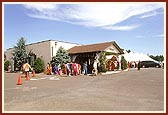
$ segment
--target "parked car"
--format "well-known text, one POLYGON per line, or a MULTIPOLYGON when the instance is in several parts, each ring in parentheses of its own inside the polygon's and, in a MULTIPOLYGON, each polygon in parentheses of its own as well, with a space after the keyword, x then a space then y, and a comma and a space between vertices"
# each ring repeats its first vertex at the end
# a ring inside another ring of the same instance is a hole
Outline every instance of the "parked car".
POLYGON ((141 65, 141 68, 156 67, 159 68, 162 66, 158 63, 153 61, 142 61, 140 67, 141 65))

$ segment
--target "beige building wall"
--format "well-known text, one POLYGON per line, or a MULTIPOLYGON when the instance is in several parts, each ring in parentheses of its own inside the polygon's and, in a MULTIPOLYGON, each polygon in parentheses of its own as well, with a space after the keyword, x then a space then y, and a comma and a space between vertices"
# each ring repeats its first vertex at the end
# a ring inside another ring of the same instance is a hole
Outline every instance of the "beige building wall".
POLYGON ((6 56, 6 60, 9 60, 11 62, 12 66, 12 70, 14 70, 14 65, 13 67, 14 63, 12 59, 13 54, 12 56, 13 48, 11 48, 9 49, 6 51, 5 51, 3 55, 5 54, 6 56))
POLYGON ((45 41, 41 42, 30 44, 26 46, 26 51, 30 52, 28 51, 32 50, 33 54, 34 52, 38 59, 38 57, 39 57, 43 59, 44 60, 45 68, 46 68, 48 62, 47 61, 51 59, 50 54, 51 56, 50 46, 50 42, 48 41, 45 41))
POLYGON ((13 48, 11 48, 4 52, 5 56, 6 54, 6 59, 10 61, 12 56, 13 48))

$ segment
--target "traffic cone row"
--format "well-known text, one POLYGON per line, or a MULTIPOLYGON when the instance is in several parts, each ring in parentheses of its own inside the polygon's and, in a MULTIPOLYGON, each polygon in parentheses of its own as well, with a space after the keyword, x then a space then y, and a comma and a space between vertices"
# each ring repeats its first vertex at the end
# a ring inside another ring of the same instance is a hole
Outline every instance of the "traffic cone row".
MULTIPOLYGON (((17 85, 22 85, 22 79, 20 73, 18 76, 18 81, 17 85)), ((25 73, 26 79, 26 80, 30 80, 28 73, 25 73)), ((35 77, 35 71, 33 69, 32 73, 32 77, 35 77)))

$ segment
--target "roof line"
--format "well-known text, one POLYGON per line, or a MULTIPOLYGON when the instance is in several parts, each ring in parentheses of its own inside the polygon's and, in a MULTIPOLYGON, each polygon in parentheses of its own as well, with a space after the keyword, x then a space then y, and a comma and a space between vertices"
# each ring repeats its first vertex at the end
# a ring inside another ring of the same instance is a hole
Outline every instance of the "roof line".
MULTIPOLYGON (((108 42, 103 42, 91 44, 92 43, 88 44, 82 45, 83 46, 95 45, 107 43, 114 43, 116 41, 110 41, 108 42)), ((78 46, 73 46, 76 47, 80 47, 78 46)))
POLYGON ((68 43, 72 44, 83 45, 81 44, 75 43, 67 42, 59 40, 56 40, 50 39, 48 40, 44 40, 39 42, 27 44, 26 46, 36 44, 44 42, 52 41, 59 42, 68 43))
MULTIPOLYGON (((74 44, 81 45, 83 44, 75 43, 67 42, 59 40, 47 39, 49 40, 45 40, 33 43, 26 44, 25 46, 36 44, 37 44, 50 41, 62 42, 67 43, 74 44)), ((7 49, 6 50, 6 51, 14 48, 14 47, 14 46, 7 49)))

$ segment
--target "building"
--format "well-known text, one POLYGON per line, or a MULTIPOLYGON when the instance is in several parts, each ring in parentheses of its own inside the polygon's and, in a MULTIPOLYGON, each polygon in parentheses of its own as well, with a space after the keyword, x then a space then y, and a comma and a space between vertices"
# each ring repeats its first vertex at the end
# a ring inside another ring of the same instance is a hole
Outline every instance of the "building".
POLYGON ((83 65, 84 62, 87 62, 88 63, 88 67, 89 73, 91 73, 93 66, 94 60, 99 58, 99 57, 102 51, 103 52, 107 52, 106 55, 106 56, 108 63, 108 70, 111 71, 109 70, 114 70, 115 66, 114 64, 120 62, 121 58, 121 54, 123 54, 123 52, 121 48, 119 47, 115 41, 111 41, 113 42, 108 42, 95 44, 85 45, 72 47, 72 48, 68 50, 68 52, 74 62, 76 62, 82 65, 83 65))
MULTIPOLYGON (((32 53, 31 58, 30 56, 29 61, 30 65, 33 65, 34 62, 37 57, 39 57, 43 59, 45 64, 45 67, 47 67, 47 63, 51 61, 53 56, 55 56, 57 51, 61 46, 66 50, 67 50, 75 46, 79 46, 80 44, 66 42, 54 40, 45 40, 47 41, 43 41, 39 42, 26 45, 26 51, 31 51, 32 53)), ((11 60, 13 48, 11 48, 6 50, 4 54, 5 54, 5 58, 11 62, 13 66, 12 67, 12 71, 16 70, 15 66, 14 68, 14 63, 12 59, 11 60)))
MULTIPOLYGON (((86 45, 84 45, 73 43, 66 42, 54 40, 45 40, 47 41, 43 41, 26 45, 26 51, 31 51, 31 57, 29 57, 29 61, 30 65, 33 65, 34 62, 37 57, 39 57, 43 59, 45 63, 45 67, 47 67, 47 63, 51 61, 53 56, 55 56, 57 51, 61 46, 66 50, 67 50, 70 56, 72 61, 78 63, 82 65, 85 61, 87 61, 89 66, 88 67, 90 72, 93 65, 94 60, 97 59, 97 61, 101 53, 102 52, 107 52, 107 56, 106 57, 108 60, 108 70, 114 70, 114 62, 120 62, 121 56, 123 53, 122 49, 119 47, 115 41, 102 43, 86 45)), ((5 58, 13 63, 11 64, 14 65, 14 63, 11 58, 12 56, 12 54, 13 48, 11 48, 6 51, 5 52, 5 58)), ((12 65, 12 70, 16 70, 17 69, 13 66, 12 65)))

